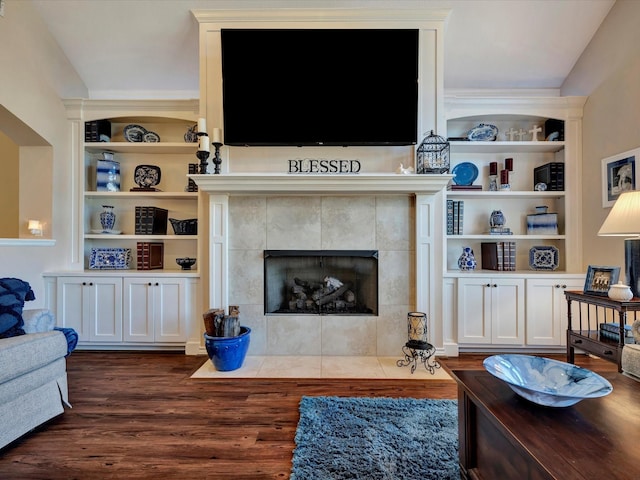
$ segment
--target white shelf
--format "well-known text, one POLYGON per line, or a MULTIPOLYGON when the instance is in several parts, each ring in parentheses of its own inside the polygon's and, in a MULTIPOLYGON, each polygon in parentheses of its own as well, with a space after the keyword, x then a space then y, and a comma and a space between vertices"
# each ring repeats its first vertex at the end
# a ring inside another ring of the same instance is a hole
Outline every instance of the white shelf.
POLYGON ((501 198, 511 199, 560 198, 565 197, 565 191, 519 191, 515 190, 509 191, 492 191, 484 190, 480 191, 476 190, 447 190, 446 194, 448 198, 488 199, 501 198))
POLYGON ((535 142, 531 141, 497 141, 491 142, 477 141, 473 142, 469 141, 450 141, 452 152, 459 153, 497 153, 501 154, 508 153, 554 153, 565 149, 565 142, 557 141, 539 141, 535 142))
POLYGON ((198 146, 198 143, 162 142, 153 143, 147 142, 85 142, 84 147, 87 152, 98 153, 105 151, 120 153, 151 153, 174 154, 193 154, 196 160, 195 154, 198 146))
POLYGON ((105 198, 112 199, 116 198, 129 199, 147 199, 151 198, 156 199, 165 199, 178 200, 182 199, 187 200, 197 200, 198 196, 198 192, 176 192, 172 191, 170 192, 156 191, 146 192, 142 191, 130 192, 86 191, 84 193, 86 199, 95 198, 105 198))
POLYGON ((140 241, 161 240, 183 241, 190 240, 196 241, 198 237, 197 235, 146 235, 124 234, 85 234, 83 238, 88 239, 113 240, 136 240, 140 241))
POLYGON ((565 240, 565 235, 515 235, 517 234, 509 235, 474 234, 466 234, 462 235, 447 235, 447 240, 487 240, 498 241, 521 240, 565 240))

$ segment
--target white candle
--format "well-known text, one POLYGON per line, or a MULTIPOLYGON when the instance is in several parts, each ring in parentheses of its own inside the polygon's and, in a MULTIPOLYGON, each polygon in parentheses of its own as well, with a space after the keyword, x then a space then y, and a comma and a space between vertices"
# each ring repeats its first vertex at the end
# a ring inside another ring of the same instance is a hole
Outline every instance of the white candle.
POLYGON ((199 118, 198 121, 198 128, 197 132, 200 133, 206 133, 206 118, 199 118))
POLYGON ((198 137, 199 139, 199 143, 198 150, 200 151, 204 151, 209 152, 210 150, 209 137, 206 135, 202 135, 198 137))
POLYGON ((212 132, 212 143, 222 143, 221 136, 221 129, 219 128, 214 128, 212 132))

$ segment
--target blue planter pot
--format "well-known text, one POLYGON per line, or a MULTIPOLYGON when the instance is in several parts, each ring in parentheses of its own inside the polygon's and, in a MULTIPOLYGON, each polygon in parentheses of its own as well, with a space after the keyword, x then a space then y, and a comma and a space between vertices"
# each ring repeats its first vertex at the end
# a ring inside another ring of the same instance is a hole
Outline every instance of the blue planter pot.
POLYGON ((234 337, 214 337, 204 333, 206 351, 217 371, 230 371, 235 370, 241 367, 244 361, 250 342, 250 328, 241 326, 239 335, 234 337))

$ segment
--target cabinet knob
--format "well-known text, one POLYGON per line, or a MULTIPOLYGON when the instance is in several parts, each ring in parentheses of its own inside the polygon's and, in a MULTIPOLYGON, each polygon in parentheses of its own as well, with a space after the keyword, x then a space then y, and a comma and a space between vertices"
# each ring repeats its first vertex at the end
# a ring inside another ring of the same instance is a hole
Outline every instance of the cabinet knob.
POLYGON ((148 286, 152 286, 152 283, 150 282, 148 282, 148 286))
POLYGON ((157 282, 156 281, 155 286, 159 286, 159 283, 157 282))
POLYGON ((82 285, 85 286, 88 284, 86 282, 82 282, 82 285))
POLYGON ((93 286, 93 282, 91 282, 90 281, 89 286, 93 286))
POLYGON ((562 286, 563 289, 566 289, 567 287, 566 283, 565 285, 564 283, 562 286))
POLYGON ((488 284, 485 285, 485 286, 490 288, 491 286, 492 285, 488 283, 488 284))
POLYGON ((493 284, 492 286, 493 288, 497 288, 497 284, 493 284))

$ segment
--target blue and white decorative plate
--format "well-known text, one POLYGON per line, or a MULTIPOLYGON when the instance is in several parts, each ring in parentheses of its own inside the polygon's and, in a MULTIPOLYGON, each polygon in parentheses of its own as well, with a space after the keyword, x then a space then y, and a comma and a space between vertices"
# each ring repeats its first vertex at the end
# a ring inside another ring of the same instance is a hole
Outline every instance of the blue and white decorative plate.
POLYGON ((495 141, 497 137, 498 133, 498 129, 496 126, 488 124, 480 124, 468 131, 467 137, 469 141, 495 141))
POLYGON ((537 404, 552 407, 563 407, 570 406, 584 399, 601 397, 610 394, 614 388, 610 382, 601 376, 589 370, 567 363, 542 357, 518 354, 493 355, 484 360, 483 365, 488 372, 506 383, 516 393, 526 399, 537 404))
POLYGON ((147 132, 145 128, 139 125, 132 124, 125 126, 123 131, 125 140, 129 142, 143 142, 144 136, 147 132))
POLYGON ((143 136, 143 141, 149 143, 156 143, 160 142, 160 138, 158 134, 154 132, 150 131, 147 131, 143 136))
POLYGON ((533 246, 529 252, 529 265, 532 270, 556 270, 559 265, 559 250, 554 246, 533 246))
POLYGON ((89 263, 89 269, 128 269, 131 261, 132 256, 130 248, 92 248, 89 263))
POLYGON ((475 180, 477 179, 479 171, 476 165, 470 162, 464 162, 459 164, 454 167, 451 173, 454 175, 453 180, 457 185, 463 185, 465 186, 472 185, 475 180))

